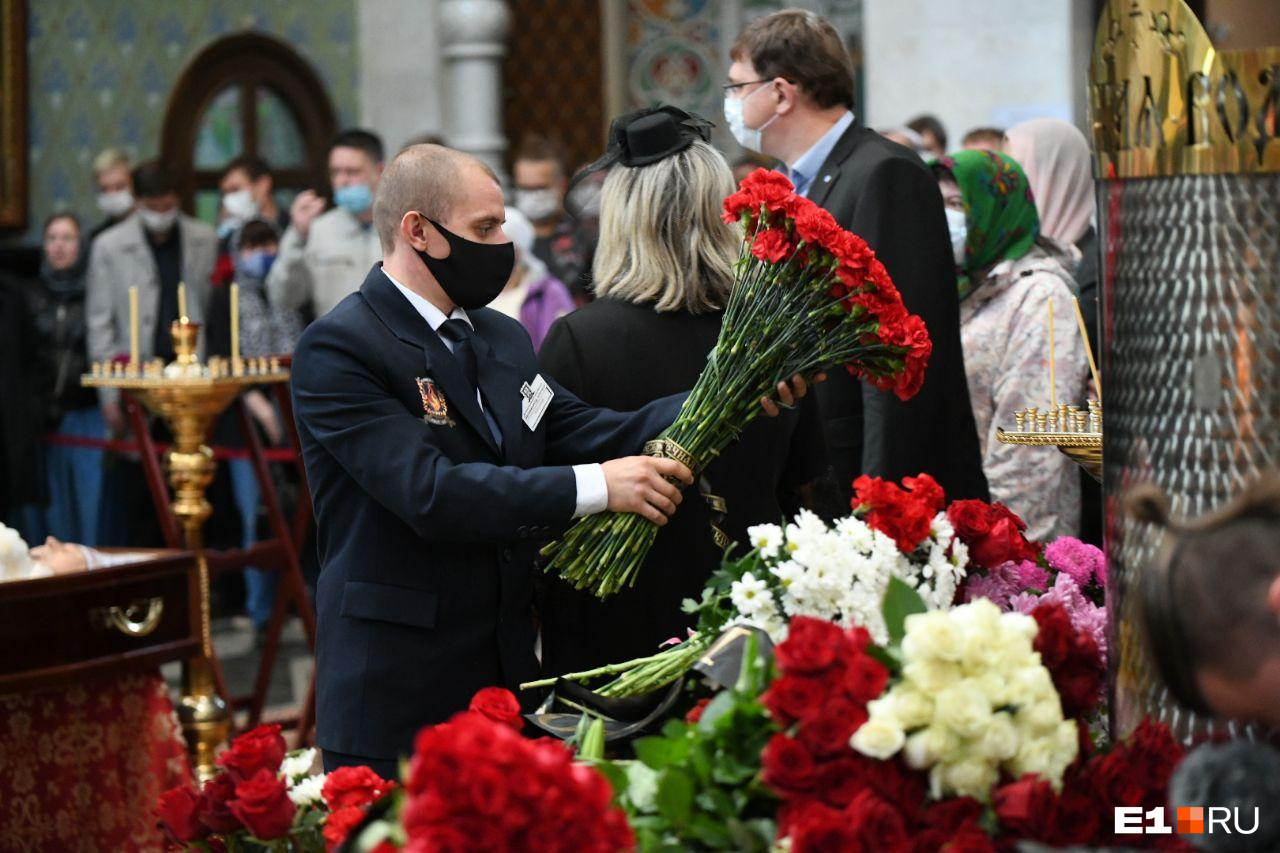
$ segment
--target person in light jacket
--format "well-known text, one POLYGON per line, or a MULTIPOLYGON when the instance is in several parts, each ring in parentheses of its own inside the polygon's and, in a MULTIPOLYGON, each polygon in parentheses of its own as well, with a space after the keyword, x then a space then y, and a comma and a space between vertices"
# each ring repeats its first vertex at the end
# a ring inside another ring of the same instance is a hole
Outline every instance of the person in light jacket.
POLYGON ((504 229, 513 242, 516 254, 515 267, 506 287, 489 306, 519 321, 530 335, 536 353, 539 349, 551 325, 560 317, 574 309, 575 304, 566 285, 552 274, 546 265, 533 251, 535 233, 532 223, 517 208, 507 207, 504 229))
POLYGON ((1070 272, 1078 260, 1074 248, 1049 240, 1040 234, 1040 221, 1025 174, 1012 157, 984 150, 966 150, 932 163, 948 211, 958 271, 962 347, 971 400, 992 500, 1006 504, 1028 523, 1027 537, 1038 541, 1076 533, 1080 518, 1080 485, 1074 462, 1056 451, 1002 444, 996 438, 997 428, 1014 428, 1014 412, 1034 406, 1045 412, 1051 403, 1049 358, 1055 360, 1057 401, 1080 406, 1086 401, 1087 362, 1071 299, 1075 288, 1070 272), (1049 354, 1049 305, 1053 307, 1055 336, 1053 356, 1049 354))

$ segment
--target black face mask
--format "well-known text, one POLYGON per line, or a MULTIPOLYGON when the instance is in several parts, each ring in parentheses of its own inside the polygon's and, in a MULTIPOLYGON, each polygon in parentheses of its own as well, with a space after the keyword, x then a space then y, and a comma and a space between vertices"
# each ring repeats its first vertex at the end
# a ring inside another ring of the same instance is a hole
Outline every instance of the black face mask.
POLYGON ((452 302, 464 310, 478 309, 492 302, 504 289, 514 268, 515 252, 513 243, 497 244, 480 243, 455 235, 433 220, 424 217, 445 237, 450 247, 450 254, 446 258, 436 259, 424 251, 416 252, 452 302))

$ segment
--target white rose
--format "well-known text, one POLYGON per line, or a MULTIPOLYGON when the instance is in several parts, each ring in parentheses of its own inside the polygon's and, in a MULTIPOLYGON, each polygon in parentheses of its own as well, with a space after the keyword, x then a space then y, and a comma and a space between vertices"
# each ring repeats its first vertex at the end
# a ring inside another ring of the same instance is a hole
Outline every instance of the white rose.
POLYGON ((955 661, 960 659, 962 652, 963 632, 946 611, 935 611, 908 615, 905 625, 906 631, 901 648, 907 660, 932 660, 955 661))
POLYGON ((850 740, 850 746, 856 751, 873 758, 881 760, 887 760, 897 753, 904 745, 906 738, 902 727, 890 719, 877 719, 873 717, 860 726, 850 740))
POLYGON ((315 761, 317 751, 314 747, 291 753, 285 757, 281 764, 279 776, 291 783, 297 777, 302 776, 310 772, 315 761))
POLYGON ((917 770, 924 770, 953 755, 960 749, 961 743, 959 738, 948 729, 937 726, 931 727, 915 732, 908 737, 903 748, 903 756, 908 766, 917 770))
POLYGON ((1051 699, 1043 699, 1017 709, 1015 720, 1017 726, 1030 734, 1037 736, 1045 735, 1055 731, 1063 719, 1059 699, 1055 696, 1051 699))
POLYGON ((972 797, 983 802, 988 801, 991 788, 998 779, 998 771, 994 766, 980 759, 972 758, 952 764, 945 764, 935 767, 934 772, 941 770, 943 793, 972 797))
POLYGON ((1061 780, 1061 769, 1055 773, 1055 768, 1066 767, 1055 754, 1055 738, 1043 738, 1025 739, 1020 745, 1018 753, 1005 765, 1012 775, 1019 776, 1028 773, 1037 774, 1056 784, 1061 780))
POLYGON ((890 694, 892 714, 905 729, 914 729, 928 724, 934 717, 934 701, 928 696, 907 684, 900 684, 890 694))
POLYGON ((1020 739, 1011 715, 1006 712, 1000 712, 993 715, 990 723, 979 741, 978 750, 982 756, 993 761, 1007 761, 1017 754, 1020 739))
POLYGON ((1057 694, 1052 682, 1052 678, 1047 669, 1037 662, 1034 666, 1025 666, 1012 671, 1009 677, 1009 683, 1011 694, 1018 697, 1021 703, 1027 703, 1047 698, 1051 696, 1056 700, 1057 694))
POLYGON ((960 680, 962 676, 960 667, 954 663, 931 660, 909 661, 903 668, 904 679, 925 693, 937 693, 960 680))
POLYGON ((308 776, 299 781, 288 790, 288 796, 293 803, 298 806, 305 806, 317 804, 321 801, 323 788, 326 778, 325 774, 313 776, 308 776))
POLYGON ((992 705, 979 684, 971 679, 965 679, 947 688, 938 694, 936 701, 936 711, 935 720, 951 728, 960 735, 967 738, 975 738, 981 736, 989 726, 992 714, 992 705))

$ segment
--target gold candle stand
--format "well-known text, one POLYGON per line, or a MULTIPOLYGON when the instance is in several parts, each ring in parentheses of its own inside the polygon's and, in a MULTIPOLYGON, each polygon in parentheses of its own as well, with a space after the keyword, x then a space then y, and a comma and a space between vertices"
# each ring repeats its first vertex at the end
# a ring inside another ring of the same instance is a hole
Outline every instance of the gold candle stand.
POLYGON ((183 531, 186 545, 196 556, 199 571, 202 650, 200 656, 184 663, 183 693, 177 710, 199 780, 204 781, 215 776, 214 756, 219 745, 228 738, 232 718, 225 700, 218 694, 213 665, 213 651, 210 626, 208 566, 204 555, 202 530, 213 509, 205 496, 216 470, 212 452, 204 440, 213 421, 243 391, 255 385, 288 381, 290 374, 274 359, 261 358, 228 360, 215 357, 202 366, 196 353, 200 325, 181 319, 171 324, 176 359, 167 366, 157 359, 143 364, 95 363, 81 381, 87 387, 127 390, 152 413, 164 419, 173 435, 173 446, 166 456, 166 467, 173 492, 171 508, 183 531))
POLYGON ((1039 413, 1036 407, 1014 413, 1016 427, 1012 432, 998 427, 997 440, 1004 444, 1028 446, 1053 446, 1081 466, 1099 483, 1102 479, 1102 410, 1100 401, 1090 400, 1086 412, 1077 407, 1062 404, 1046 413, 1039 413))

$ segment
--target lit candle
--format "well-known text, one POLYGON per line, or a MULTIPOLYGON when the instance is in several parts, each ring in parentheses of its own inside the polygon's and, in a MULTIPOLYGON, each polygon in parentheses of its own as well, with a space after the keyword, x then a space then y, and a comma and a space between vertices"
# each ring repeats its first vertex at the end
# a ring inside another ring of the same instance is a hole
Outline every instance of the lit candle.
POLYGON ((239 333, 239 288, 237 283, 233 282, 230 287, 230 318, 231 340, 231 358, 233 363, 238 362, 240 358, 239 333))
POLYGON ((138 291, 137 286, 130 286, 129 291, 130 333, 130 364, 136 367, 140 362, 139 335, 139 314, 138 291))
POLYGON ((188 322, 188 318, 186 297, 185 284, 180 282, 178 286, 178 306, 179 320, 184 324, 188 322))
POLYGON ((1049 367, 1051 407, 1050 411, 1057 410, 1055 363, 1056 362, 1054 340, 1054 316, 1052 298, 1048 303, 1048 333, 1049 367))

